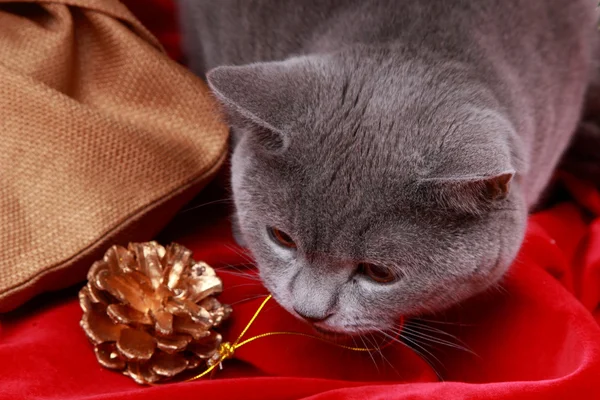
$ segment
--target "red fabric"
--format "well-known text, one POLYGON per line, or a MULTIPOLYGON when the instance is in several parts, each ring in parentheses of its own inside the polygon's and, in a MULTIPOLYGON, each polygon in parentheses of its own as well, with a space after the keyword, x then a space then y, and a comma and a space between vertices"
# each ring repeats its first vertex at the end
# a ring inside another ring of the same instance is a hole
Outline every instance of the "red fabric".
MULTIPOLYGON (((376 367, 368 354, 340 349, 312 339, 296 337, 272 337, 256 341, 238 350, 235 359, 226 361, 225 370, 217 372, 215 378, 186 383, 175 383, 152 387, 140 387, 128 378, 100 367, 79 325, 81 315, 76 294, 78 288, 40 298, 14 313, 0 317, 0 399, 126 399, 161 400, 165 398, 194 399, 421 399, 489 398, 502 399, 600 399, 600 311, 600 193, 588 183, 566 176, 562 180, 571 195, 569 199, 531 217, 524 247, 500 290, 493 290, 435 318, 438 322, 429 324, 456 336, 478 356, 442 346, 429 350, 440 360, 437 369, 445 381, 440 383, 433 369, 412 351, 400 345, 388 346, 384 351, 388 363, 375 354, 376 367)), ((196 259, 204 260, 217 267, 226 284, 222 300, 234 305, 233 318, 223 329, 225 337, 233 340, 257 308, 265 291, 255 280, 240 275, 239 268, 250 274, 253 269, 242 267, 250 261, 231 239, 226 207, 218 202, 180 214, 159 239, 163 242, 176 240, 194 250, 196 259)), ((181 60, 171 2, 167 0, 154 0, 151 7, 146 0, 129 0, 128 4, 161 40, 174 58, 181 60)), ((277 330, 306 330, 305 326, 291 317, 272 301, 258 319, 248 335, 277 330)), ((214 186, 200 198, 201 205, 223 195, 214 186)))
MULTIPOLYGON (((445 381, 440 383, 433 369, 412 351, 400 345, 389 346, 383 351, 389 364, 374 354, 377 368, 368 354, 341 349, 312 339, 292 336, 272 337, 258 340, 238 350, 235 359, 226 361, 225 368, 212 379, 150 387, 139 387, 128 378, 100 367, 78 323, 81 316, 75 289, 39 299, 31 305, 1 319, 0 330, 0 399, 162 399, 166 397, 232 399, 343 399, 421 399, 474 398, 521 399, 600 399, 600 313, 596 310, 600 300, 600 193, 584 182, 568 177, 564 181, 573 197, 531 217, 524 247, 500 290, 493 290, 435 318, 439 323, 430 324, 458 337, 478 356, 441 346, 430 350, 439 360, 438 371, 445 381)), ((193 250, 197 259, 204 260, 217 267, 225 282, 222 300, 234 305, 233 318, 222 330, 226 338, 234 340, 257 308, 266 290, 256 281, 240 275, 240 271, 251 274, 247 256, 232 242, 226 207, 216 202, 181 214, 163 234, 160 241, 175 239, 193 250)), ((307 327, 290 316, 275 303, 270 302, 247 335, 280 330, 306 331, 307 327)), ((221 194, 212 187, 199 201, 211 202, 221 194)))

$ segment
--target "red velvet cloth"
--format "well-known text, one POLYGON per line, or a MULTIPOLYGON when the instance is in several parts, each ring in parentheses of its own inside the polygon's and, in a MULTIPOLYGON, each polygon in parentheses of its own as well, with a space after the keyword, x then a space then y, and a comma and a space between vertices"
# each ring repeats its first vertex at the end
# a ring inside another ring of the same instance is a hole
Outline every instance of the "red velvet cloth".
MULTIPOLYGON (((432 319, 428 326, 453 334, 477 355, 440 345, 425 348, 437 358, 436 368, 444 381, 439 380, 434 370, 411 350, 399 344, 383 349, 387 362, 375 353, 373 362, 370 355, 342 349, 311 339, 292 336, 268 337, 241 348, 212 379, 142 388, 128 378, 100 367, 79 325, 81 315, 76 294, 78 288, 41 297, 14 313, 0 317, 0 399, 163 399, 167 398, 194 399, 431 399, 482 398, 511 399, 600 399, 600 229, 600 193, 591 184, 566 176, 562 180, 569 193, 567 198, 530 218, 528 233, 522 251, 500 289, 490 291, 432 319)), ((240 275, 239 269, 252 274, 248 256, 232 242, 226 206, 214 203, 180 214, 161 237, 162 242, 176 240, 194 250, 195 258, 216 266, 225 283, 222 300, 234 305, 234 314, 222 332, 227 339, 234 340, 257 308, 265 291, 256 280, 240 275)), ((171 56, 181 59, 171 3, 167 1, 129 0, 128 4, 165 44, 171 56)), ((290 316, 275 303, 270 302, 247 335, 285 330, 306 331, 307 327, 290 316)), ((223 195, 213 186, 198 201, 203 204, 223 195)))
MULTIPOLYGON (((214 378, 185 383, 173 383, 155 387, 140 387, 128 378, 100 367, 78 323, 81 316, 75 289, 41 298, 14 313, 3 317, 0 326, 0 399, 162 399, 166 397, 232 399, 362 398, 399 399, 495 398, 500 399, 600 399, 600 314, 597 309, 600 299, 600 193, 588 184, 568 177, 564 182, 573 197, 531 217, 524 247, 500 290, 493 290, 432 319, 429 325, 454 335, 477 355, 444 346, 426 347, 438 360, 435 367, 444 380, 440 382, 433 369, 411 350, 399 344, 384 348, 385 361, 375 353, 375 364, 369 354, 342 349, 313 339, 289 336, 263 338, 242 347, 214 378)), ((222 300, 234 305, 233 317, 223 330, 224 337, 234 340, 253 314, 266 292, 257 281, 241 275, 239 271, 251 274, 247 256, 231 239, 226 207, 215 203, 180 214, 160 239, 164 242, 174 238, 191 248, 197 259, 204 260, 217 267, 225 282, 222 300)), ((274 302, 269 302, 246 337, 265 332, 287 330, 308 332, 307 327, 290 316, 274 302)), ((219 193, 209 189, 199 201, 212 202, 219 193)))

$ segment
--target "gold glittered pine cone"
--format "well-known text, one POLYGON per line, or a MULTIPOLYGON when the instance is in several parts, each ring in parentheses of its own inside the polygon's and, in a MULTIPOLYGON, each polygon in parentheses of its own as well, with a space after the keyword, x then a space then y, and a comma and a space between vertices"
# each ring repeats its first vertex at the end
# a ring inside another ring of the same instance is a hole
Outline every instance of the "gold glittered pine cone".
POLYGON ((210 359, 218 356, 217 351, 222 341, 221 335, 212 329, 217 326, 231 314, 231 307, 222 304, 214 297, 222 291, 222 282, 213 269, 205 263, 193 261, 191 251, 180 245, 172 244, 165 248, 155 242, 129 244, 128 248, 113 246, 105 254, 103 259, 94 263, 88 273, 88 282, 79 293, 80 303, 84 313, 80 324, 93 345, 99 363, 105 367, 121 371, 141 384, 153 383, 176 375, 186 370, 198 367, 210 359))

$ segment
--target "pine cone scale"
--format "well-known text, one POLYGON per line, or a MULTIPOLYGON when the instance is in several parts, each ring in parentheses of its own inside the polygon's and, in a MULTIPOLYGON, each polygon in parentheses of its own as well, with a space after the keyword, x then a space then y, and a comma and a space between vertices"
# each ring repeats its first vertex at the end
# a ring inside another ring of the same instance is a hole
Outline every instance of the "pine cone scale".
POLYGON ((107 315, 116 323, 121 324, 134 325, 132 324, 151 325, 153 320, 147 315, 126 305, 120 304, 110 304, 107 308, 107 315))
POLYGON ((145 331, 131 328, 126 328, 122 330, 116 343, 117 350, 128 360, 139 361, 146 361, 150 359, 154 353, 156 347, 156 343, 153 337, 145 331))
POLYGON ((158 310, 150 312, 155 321, 155 328, 156 332, 162 335, 167 336, 173 334, 173 314, 163 310, 158 310))
POLYGON ((96 356, 99 362, 103 367, 111 369, 121 370, 126 367, 126 361, 119 357, 117 353, 116 346, 114 343, 103 343, 95 347, 96 356))
POLYGON ((98 344, 106 342, 116 342, 118 339, 124 326, 115 324, 112 321, 104 312, 97 312, 97 307, 92 307, 90 312, 85 313, 81 321, 81 325, 88 337, 94 344, 98 344))
POLYGON ((158 381, 161 377, 152 370, 148 364, 129 363, 125 372, 125 374, 131 377, 135 381, 139 384, 143 384, 154 383, 158 381))
POLYGON ((192 341, 192 337, 187 335, 174 335, 170 337, 156 337, 157 347, 161 350, 167 353, 172 353, 179 352, 185 350, 188 344, 192 341))
POLYGON ((188 366, 189 362, 184 356, 179 353, 170 354, 166 353, 161 353, 156 356, 153 360, 152 367, 153 372, 159 375, 171 377, 176 375, 184 371, 188 366))

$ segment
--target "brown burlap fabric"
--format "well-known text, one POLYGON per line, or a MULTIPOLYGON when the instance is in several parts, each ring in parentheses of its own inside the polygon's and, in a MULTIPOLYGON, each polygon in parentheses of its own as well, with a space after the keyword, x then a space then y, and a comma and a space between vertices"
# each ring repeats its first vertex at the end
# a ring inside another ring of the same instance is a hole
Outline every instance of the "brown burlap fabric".
POLYGON ((212 177, 225 157, 227 133, 204 83, 165 56, 156 40, 142 27, 122 4, 115 0, 57 0, 38 2, 0 0, 0 312, 11 310, 40 292, 66 287, 84 279, 88 267, 111 244, 148 240, 212 177))

